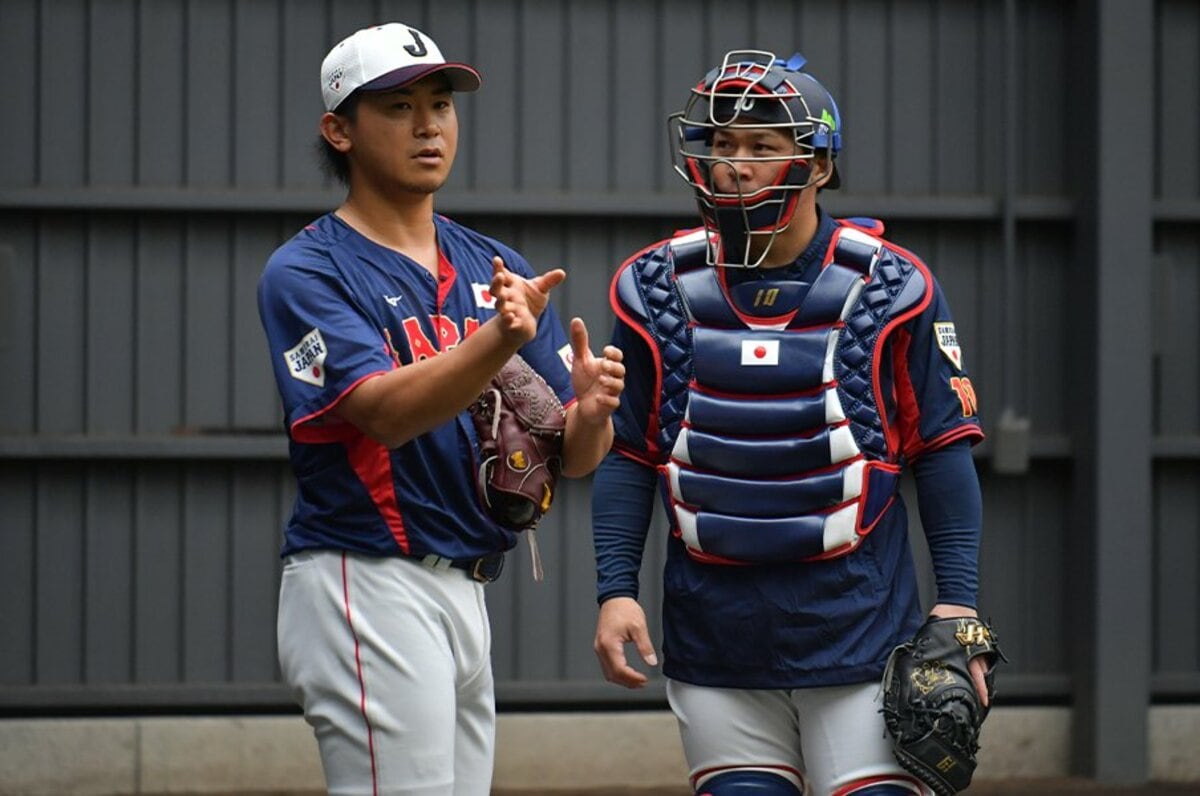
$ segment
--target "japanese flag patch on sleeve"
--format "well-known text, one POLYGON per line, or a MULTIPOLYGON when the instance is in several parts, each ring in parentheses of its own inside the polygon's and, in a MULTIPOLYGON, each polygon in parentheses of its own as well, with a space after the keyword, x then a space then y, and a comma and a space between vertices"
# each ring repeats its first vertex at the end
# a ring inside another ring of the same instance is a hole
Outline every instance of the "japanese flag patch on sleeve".
POLYGON ((325 381, 325 362, 327 349, 319 329, 313 328, 294 347, 283 352, 283 356, 292 377, 300 381, 323 388, 325 381))
POLYGON ((937 322, 932 325, 937 346, 950 362, 959 370, 963 370, 962 352, 958 342, 954 322, 937 322))

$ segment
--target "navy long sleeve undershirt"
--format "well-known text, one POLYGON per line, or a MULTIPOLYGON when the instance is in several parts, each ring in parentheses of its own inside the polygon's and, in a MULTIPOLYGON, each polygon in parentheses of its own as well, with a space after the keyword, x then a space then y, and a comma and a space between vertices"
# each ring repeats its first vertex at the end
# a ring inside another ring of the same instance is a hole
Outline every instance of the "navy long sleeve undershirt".
MULTIPOLYGON (((976 607, 978 584, 977 564, 982 517, 982 498, 968 440, 962 440, 921 455, 913 464, 921 520, 932 557, 939 602, 976 607)), ((611 451, 596 471, 593 481, 593 520, 598 602, 617 596, 638 597, 638 575, 657 491, 657 474, 652 468, 611 451)))
POLYGON ((592 502, 593 529, 597 568, 598 603, 619 596, 638 597, 638 577, 648 529, 653 514, 656 495, 657 475, 655 470, 616 452, 610 452, 600 464, 593 477, 592 502))
POLYGON ((982 497, 978 478, 971 455, 971 443, 967 440, 961 440, 917 457, 912 467, 915 477, 921 521, 930 551, 937 585, 937 601, 977 608, 978 576, 978 558, 982 521, 982 497))

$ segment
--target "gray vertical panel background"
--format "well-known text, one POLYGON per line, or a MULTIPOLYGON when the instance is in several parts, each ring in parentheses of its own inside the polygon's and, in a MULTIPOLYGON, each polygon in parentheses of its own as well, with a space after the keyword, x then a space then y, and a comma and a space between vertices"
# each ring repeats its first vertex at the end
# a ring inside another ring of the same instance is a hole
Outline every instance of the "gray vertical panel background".
MULTIPOLYGON (((26 109, 8 119, 0 163, 0 280, 5 287, 0 362, 8 382, 0 397, 0 707, 33 711, 142 703, 289 706, 277 683, 273 628, 280 534, 294 492, 284 457, 280 413, 253 300, 258 273, 273 248, 341 197, 314 161, 320 57, 335 40, 372 21, 401 18, 430 32, 449 56, 477 64, 485 76, 482 93, 457 98, 464 125, 455 172, 439 200, 440 210, 518 246, 538 270, 565 265, 571 274, 554 299, 562 317, 583 316, 598 347, 612 328, 605 297, 611 273, 635 250, 695 221, 689 196, 669 168, 665 117, 682 105, 688 88, 731 47, 801 50, 839 102, 845 121, 844 190, 823 200, 837 214, 883 214, 892 238, 926 258, 950 299, 990 433, 1005 399, 1032 421, 1032 467, 1022 476, 992 473, 989 441, 978 451, 987 507, 982 599, 1013 653, 1004 695, 1032 702, 1067 698, 1071 673, 1061 589, 1079 554, 1067 547, 1073 413, 1087 400, 1065 378, 1073 352, 1064 333, 1079 175, 1072 173, 1071 84, 1092 79, 1071 60, 1070 6, 1017 2, 1018 117, 1003 115, 1003 0, 798 2, 467 0, 400 2, 5 0, 0 5, 0 44, 15 62, 38 65, 31 78, 0 83, 3 107, 26 109), (1001 222, 1005 137, 1013 135, 1018 151, 1015 329, 1004 326, 1001 222), (1006 350, 1019 364, 1007 385, 1002 363, 1006 350)), ((1200 653, 1193 630, 1199 626, 1200 484, 1200 150, 1200 7, 1188 0, 1159 0, 1157 8, 1157 120, 1130 140, 1155 150, 1157 312, 1154 422, 1154 695, 1200 700, 1200 653)), ((601 684, 590 648, 594 613, 589 480, 569 484, 539 535, 548 579, 533 583, 524 543, 513 553, 506 578, 490 589, 501 700, 565 705, 636 698, 601 684)), ((664 541, 659 519, 646 554, 643 601, 655 607, 664 541)))

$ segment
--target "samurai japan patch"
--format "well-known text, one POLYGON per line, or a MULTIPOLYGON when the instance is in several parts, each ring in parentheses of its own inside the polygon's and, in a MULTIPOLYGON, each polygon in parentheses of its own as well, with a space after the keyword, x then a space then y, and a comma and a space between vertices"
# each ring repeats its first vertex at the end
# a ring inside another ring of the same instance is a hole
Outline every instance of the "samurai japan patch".
POLYGON ((956 368, 961 371, 963 367, 961 349, 958 343, 956 331, 953 322, 935 322, 932 327, 938 348, 956 368))
POLYGON ((293 378, 318 387, 323 387, 325 382, 324 364, 326 359, 327 349, 320 331, 314 328, 300 340, 296 346, 283 352, 283 357, 293 378))

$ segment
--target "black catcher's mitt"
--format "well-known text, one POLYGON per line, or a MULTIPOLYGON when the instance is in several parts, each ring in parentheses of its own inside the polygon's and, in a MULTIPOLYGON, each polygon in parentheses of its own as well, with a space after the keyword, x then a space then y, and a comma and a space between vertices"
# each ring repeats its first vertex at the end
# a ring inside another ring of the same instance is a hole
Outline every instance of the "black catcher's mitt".
POLYGON ((565 426, 565 411, 555 392, 521 356, 514 354, 469 408, 480 443, 480 457, 477 479, 479 496, 489 514, 499 524, 513 531, 532 529, 550 507, 562 464, 561 455, 565 426))
POLYGON ((968 669, 968 662, 979 655, 986 656, 988 667, 985 678, 990 702, 994 691, 994 667, 1003 656, 989 626, 978 618, 928 619, 912 639, 892 651, 883 678, 883 714, 898 762, 941 796, 951 796, 969 785, 976 766, 979 732, 989 709, 982 705, 968 669))

